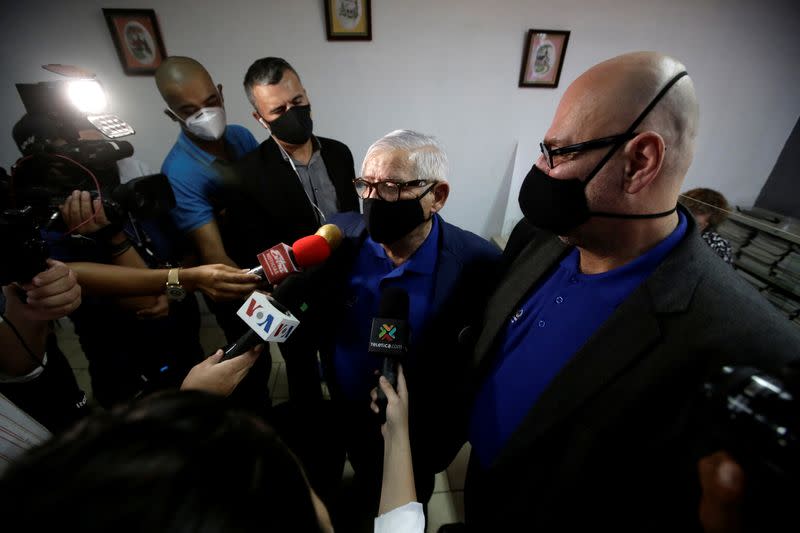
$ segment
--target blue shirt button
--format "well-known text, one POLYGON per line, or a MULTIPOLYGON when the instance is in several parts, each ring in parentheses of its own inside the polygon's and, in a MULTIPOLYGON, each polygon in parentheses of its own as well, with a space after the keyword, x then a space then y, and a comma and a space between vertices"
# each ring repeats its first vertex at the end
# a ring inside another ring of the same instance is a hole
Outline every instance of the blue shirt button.
POLYGON ((540 320, 538 324, 539 327, 541 328, 545 327, 546 324, 544 320, 540 320))
POLYGON ((563 303, 563 297, 559 296, 557 298, 556 296, 555 302, 559 304, 563 303))

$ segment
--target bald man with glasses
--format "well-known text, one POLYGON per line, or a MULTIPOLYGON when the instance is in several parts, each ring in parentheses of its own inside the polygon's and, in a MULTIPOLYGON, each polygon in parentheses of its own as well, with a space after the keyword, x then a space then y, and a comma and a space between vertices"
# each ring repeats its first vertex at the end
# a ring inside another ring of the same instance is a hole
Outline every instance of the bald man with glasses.
POLYGON ((514 229, 504 253, 509 269, 489 300, 473 354, 473 391, 469 429, 472 451, 465 490, 466 527, 471 531, 699 531, 698 446, 703 429, 697 419, 702 383, 724 365, 751 365, 774 371, 799 356, 800 333, 763 298, 717 258, 701 239, 692 215, 677 203, 682 184, 692 160, 698 124, 698 106, 692 81, 681 62, 656 52, 621 55, 592 67, 573 82, 563 96, 534 163, 521 188, 518 202, 525 217, 514 229))

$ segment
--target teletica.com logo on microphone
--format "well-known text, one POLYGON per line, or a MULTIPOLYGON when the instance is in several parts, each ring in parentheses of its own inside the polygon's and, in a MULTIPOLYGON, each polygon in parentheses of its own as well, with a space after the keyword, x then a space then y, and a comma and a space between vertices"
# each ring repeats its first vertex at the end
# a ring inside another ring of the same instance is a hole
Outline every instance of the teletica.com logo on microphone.
POLYGON ((393 342, 397 340, 398 329, 396 325, 384 323, 378 328, 373 330, 373 336, 370 340, 370 349, 379 349, 388 350, 392 352, 403 349, 403 344, 393 342))
POLYGON ((396 338, 397 329, 396 326, 389 324, 383 324, 379 332, 379 339, 383 341, 390 342, 395 340, 396 338))

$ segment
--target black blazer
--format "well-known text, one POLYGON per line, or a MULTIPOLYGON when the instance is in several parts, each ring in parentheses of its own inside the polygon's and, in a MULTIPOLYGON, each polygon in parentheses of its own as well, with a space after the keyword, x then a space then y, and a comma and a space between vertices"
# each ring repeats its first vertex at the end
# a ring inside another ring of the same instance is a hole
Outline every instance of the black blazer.
MULTIPOLYGON (((221 230, 226 251, 231 259, 243 267, 257 264, 256 255, 265 249, 281 242, 290 244, 301 237, 315 233, 319 226, 315 212, 296 173, 289 162, 284 159, 276 142, 270 137, 255 150, 235 163, 236 179, 225 185, 226 209, 221 230)), ((339 141, 318 136, 321 148, 321 154, 329 176, 335 188, 339 208, 342 212, 359 210, 358 199, 352 182, 355 177, 353 157, 348 147, 339 141)))
MULTIPOLYGON (((702 242, 692 217, 682 208, 689 221, 686 236, 648 279, 629 296, 552 381, 491 466, 483 470, 472 458, 468 473, 465 506, 468 524, 476 531, 568 531, 610 529, 617 531, 692 531, 698 529, 699 482, 696 468, 698 432, 696 416, 701 382, 724 364, 747 364, 773 370, 800 354, 800 332, 702 242)), ((489 301, 473 360, 477 387, 491 369, 504 325, 538 280, 564 256, 568 249, 556 236, 533 227, 523 220, 514 230, 505 252, 511 268, 489 301)))

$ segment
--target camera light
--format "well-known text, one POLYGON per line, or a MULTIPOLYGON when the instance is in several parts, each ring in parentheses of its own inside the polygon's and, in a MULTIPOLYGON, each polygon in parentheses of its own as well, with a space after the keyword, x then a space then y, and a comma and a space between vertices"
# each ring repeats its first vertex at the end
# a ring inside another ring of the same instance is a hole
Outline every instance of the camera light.
POLYGON ((80 111, 84 113, 99 113, 105 109, 107 102, 105 93, 101 85, 95 80, 86 79, 70 81, 67 86, 67 93, 70 100, 75 107, 80 111))

